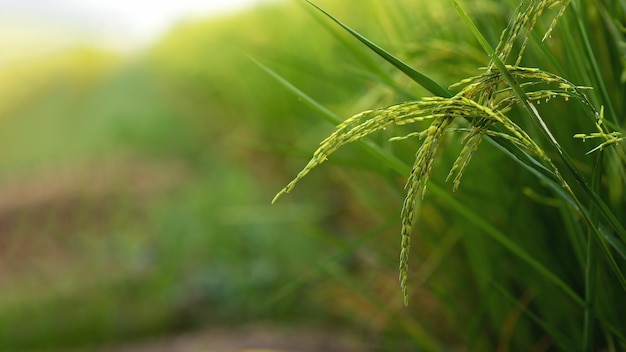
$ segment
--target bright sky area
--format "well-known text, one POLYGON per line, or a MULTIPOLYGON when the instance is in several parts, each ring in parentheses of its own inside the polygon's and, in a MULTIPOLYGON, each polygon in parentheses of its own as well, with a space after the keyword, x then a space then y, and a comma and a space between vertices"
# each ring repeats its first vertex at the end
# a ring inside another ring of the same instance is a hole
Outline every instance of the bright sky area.
POLYGON ((219 15, 240 10, 246 7, 273 0, 0 0, 0 63, 15 60, 11 55, 19 57, 28 53, 44 52, 79 43, 89 43, 117 49, 126 50, 144 46, 156 40, 175 24, 185 20, 219 15))

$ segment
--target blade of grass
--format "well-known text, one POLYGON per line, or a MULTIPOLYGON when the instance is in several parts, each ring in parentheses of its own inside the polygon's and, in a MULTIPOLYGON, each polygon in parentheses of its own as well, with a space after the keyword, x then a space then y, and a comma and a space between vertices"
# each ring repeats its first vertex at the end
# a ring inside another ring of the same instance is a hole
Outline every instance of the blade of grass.
POLYGON ((581 225, 577 211, 562 201, 559 209, 560 217, 563 221, 564 231, 568 236, 571 247, 577 263, 579 266, 580 270, 584 270, 586 261, 585 256, 585 240, 584 229, 581 225))
POLYGON ((442 97, 452 97, 453 94, 425 75, 417 71, 401 60, 363 36, 312 2, 307 0, 307 2, 331 19, 372 50, 401 71, 424 88, 433 94, 442 97))
MULTIPOLYGON (((369 76, 376 77, 377 80, 396 91, 400 95, 409 99, 414 98, 414 95, 398 85, 393 79, 372 57, 372 56, 362 50, 360 46, 357 46, 347 40, 334 28, 324 21, 316 13, 312 17, 326 29, 339 41, 343 44, 343 47, 347 48, 359 62, 374 74, 369 76)), ((313 12, 315 11, 306 6, 307 11, 313 12)))
POLYGON ((570 351, 578 350, 576 343, 560 332, 537 315, 531 312, 526 306, 522 304, 506 290, 503 286, 496 282, 492 281, 490 282, 496 290, 508 301, 519 308, 527 316, 544 330, 550 334, 563 350, 570 351))
POLYGON ((507 148, 499 143, 496 146, 512 158, 519 164, 534 175, 557 194, 561 196, 565 202, 578 212, 578 204, 572 199, 572 197, 560 185, 556 180, 556 177, 553 172, 548 169, 538 161, 536 159, 512 145, 508 148, 507 148))
POLYGON ((249 59, 256 65, 272 77, 277 80, 280 84, 284 86, 298 97, 308 106, 326 120, 334 125, 339 125, 342 121, 339 117, 307 95, 295 86, 281 76, 273 70, 268 67, 252 57, 248 56, 249 59))
POLYGON ((604 83, 600 69, 600 68, 593 52, 593 50, 583 22, 584 14, 580 7, 583 6, 577 1, 572 1, 572 5, 574 12, 574 16, 577 27, 579 33, 579 37, 582 41, 588 65, 586 66, 591 68, 592 74, 594 79, 595 87, 598 87, 604 104, 607 108, 607 110, 611 119, 610 121, 618 125, 618 119, 607 89, 604 83))
MULTIPOLYGON (((585 277, 585 306, 583 326, 582 343, 583 351, 591 351, 593 343, 594 315, 597 270, 597 249, 596 238, 589 229, 587 237, 585 277)), ((598 190, 600 186, 600 182, 603 156, 603 152, 601 151, 597 154, 592 176, 592 185, 593 189, 598 190)), ((594 222, 598 220, 597 208, 592 205, 590 207, 591 218, 594 222)))

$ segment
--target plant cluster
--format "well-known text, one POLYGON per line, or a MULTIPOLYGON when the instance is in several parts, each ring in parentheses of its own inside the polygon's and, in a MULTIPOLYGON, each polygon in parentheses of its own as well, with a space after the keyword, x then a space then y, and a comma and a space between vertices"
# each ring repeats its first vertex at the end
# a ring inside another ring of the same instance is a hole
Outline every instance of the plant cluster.
MULTIPOLYGON (((621 169, 619 183, 626 183, 623 167, 626 163, 623 145, 624 138, 614 112, 609 120, 605 119, 604 106, 592 102, 585 93, 590 87, 575 84, 563 77, 540 68, 523 66, 522 61, 533 32, 544 13, 554 14, 539 42, 549 40, 559 20, 571 5, 571 0, 521 0, 506 28, 502 31, 498 45, 494 50, 467 14, 456 1, 452 3, 490 59, 480 74, 462 80, 446 89, 358 33, 315 5, 323 13, 372 50, 434 95, 377 109, 364 111, 340 123, 332 134, 323 140, 308 163, 287 186, 276 195, 273 202, 286 193, 292 191, 296 184, 314 168, 324 162, 339 148, 394 125, 416 125, 416 131, 404 136, 392 137, 390 142, 417 137, 421 141, 406 183, 406 194, 401 213, 402 222, 399 279, 404 299, 404 305, 408 304, 408 264, 411 236, 418 202, 424 196, 433 165, 440 151, 442 140, 451 134, 460 134, 463 147, 453 163, 446 180, 452 180, 453 190, 458 190, 463 175, 483 140, 497 145, 522 166, 536 176, 564 202, 578 222, 578 233, 586 232, 585 282, 584 297, 521 249, 505 239, 498 240, 519 257, 547 277, 583 308, 584 316, 582 342, 586 351, 590 349, 593 331, 593 320, 599 318, 603 327, 623 340, 624 336, 610 319, 602 319, 594 306, 596 274, 598 269, 597 252, 601 253, 617 284, 622 295, 626 292, 626 280, 622 269, 626 254, 626 230, 604 201, 599 188, 604 150, 612 146, 610 156, 613 165, 621 169), (595 132, 574 134, 573 139, 601 141, 586 154, 597 153, 596 162, 590 180, 584 177, 571 156, 566 152, 547 125, 538 109, 540 104, 558 98, 565 104, 578 104, 595 127, 595 132), (512 117, 514 109, 527 117, 534 129, 525 128, 512 117), (421 127, 424 121, 430 122, 426 128, 421 127), (569 185, 573 179, 577 183, 576 187, 569 185)), ((589 42, 583 31, 583 40, 589 42)))
POLYGON ((339 148, 391 125, 404 125, 430 120, 430 126, 426 129, 390 139, 394 141, 415 137, 423 141, 416 154, 416 158, 406 185, 407 194, 402 207, 402 235, 400 259, 400 280, 405 303, 408 304, 407 283, 407 274, 411 232, 415 215, 414 211, 417 198, 423 197, 440 142, 449 133, 462 133, 464 146, 452 167, 447 179, 453 178, 453 190, 458 189, 463 174, 485 136, 494 137, 501 141, 508 141, 525 153, 538 159, 553 172, 564 189, 569 190, 569 186, 547 154, 526 131, 506 115, 514 106, 525 104, 536 111, 533 105, 559 97, 567 101, 571 98, 577 99, 585 105, 596 119, 597 132, 589 134, 575 134, 575 138, 587 139, 600 138, 605 140, 590 152, 600 150, 609 145, 620 143, 623 139, 620 132, 608 132, 602 122, 604 117, 592 105, 582 91, 588 87, 577 86, 557 75, 534 68, 519 66, 531 32, 539 18, 547 8, 558 8, 558 12, 542 39, 548 39, 557 21, 569 4, 570 0, 543 0, 539 1, 522 1, 513 20, 503 32, 494 55, 482 74, 465 79, 450 86, 449 89, 462 88, 457 94, 447 97, 425 97, 417 101, 406 102, 378 109, 361 112, 337 126, 337 130, 321 142, 320 147, 314 152, 313 157, 291 182, 274 197, 273 203, 282 195, 290 192, 301 179, 339 148), (514 65, 506 65, 504 70, 523 90, 525 101, 518 95, 498 66, 507 61, 515 44, 522 40, 514 65))

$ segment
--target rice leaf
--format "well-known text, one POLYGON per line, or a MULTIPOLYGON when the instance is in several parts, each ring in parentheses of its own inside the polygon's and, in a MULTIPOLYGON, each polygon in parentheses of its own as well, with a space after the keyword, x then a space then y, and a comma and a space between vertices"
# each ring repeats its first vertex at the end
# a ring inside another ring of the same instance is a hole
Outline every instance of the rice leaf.
POLYGON ((371 49, 385 60, 393 65, 417 83, 434 95, 447 98, 452 97, 452 93, 438 84, 433 80, 408 65, 398 58, 360 34, 312 2, 308 0, 306 1, 328 17, 343 28, 360 41, 371 49))
MULTIPOLYGON (((342 43, 343 47, 347 48, 360 63, 366 68, 373 73, 368 76, 374 76, 376 80, 389 87, 399 94, 399 95, 408 99, 414 98, 414 95, 402 87, 393 79, 391 75, 384 70, 364 48, 356 43, 351 42, 341 35, 337 29, 329 24, 327 21, 323 21, 317 13, 312 17, 332 34, 338 41, 342 43)), ((311 12, 316 11, 307 7, 305 8, 311 12)))

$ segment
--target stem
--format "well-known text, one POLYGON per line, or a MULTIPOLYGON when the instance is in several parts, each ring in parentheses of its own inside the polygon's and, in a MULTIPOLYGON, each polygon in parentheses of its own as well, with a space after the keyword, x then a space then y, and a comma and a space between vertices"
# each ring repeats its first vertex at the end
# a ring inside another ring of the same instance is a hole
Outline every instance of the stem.
MULTIPOLYGON (((593 235, 592 231, 588 231, 586 253, 585 282, 585 304, 583 334, 583 344, 582 342, 583 351, 592 351, 594 323, 594 309, 596 293, 597 261, 597 246, 596 239, 593 235)), ((600 151, 596 159, 592 177, 592 188, 597 191, 600 186, 600 182, 603 157, 603 152, 600 151)), ((598 210, 592 203, 590 206, 590 215, 592 221, 598 221, 598 210)))
POLYGON ((583 20, 584 9, 579 8, 583 6, 576 1, 572 1, 572 6, 574 10, 577 28, 581 37, 586 56, 589 61, 591 71, 597 87, 598 87, 604 103, 607 107, 608 112, 612 122, 619 126, 617 116, 606 87, 597 61, 593 52, 589 38, 587 34, 583 20))

